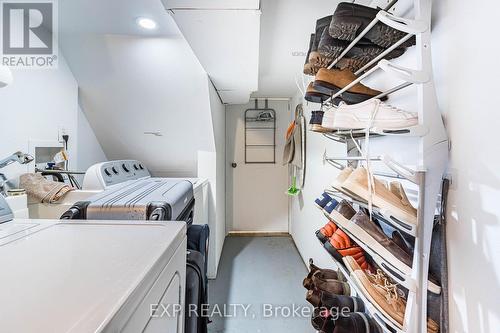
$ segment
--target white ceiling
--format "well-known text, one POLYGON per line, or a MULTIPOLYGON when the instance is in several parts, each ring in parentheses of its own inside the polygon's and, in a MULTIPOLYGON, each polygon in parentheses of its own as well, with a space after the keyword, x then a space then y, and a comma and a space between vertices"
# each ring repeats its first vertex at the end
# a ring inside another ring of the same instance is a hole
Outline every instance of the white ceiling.
POLYGON ((242 9, 252 10, 259 9, 259 0, 209 0, 211 1, 203 0, 162 0, 166 7, 170 9, 193 9, 214 10, 223 9, 227 10, 242 9))
POLYGON ((175 23, 164 9, 160 0, 79 0, 64 0, 59 2, 60 29, 62 33, 77 33, 116 34, 139 36, 155 36, 153 37, 179 35, 180 33, 175 23), (134 23, 138 17, 147 17, 155 20, 158 24, 158 29, 151 31, 141 29, 134 23))
POLYGON ((252 92, 258 90, 258 84, 260 13, 258 0, 240 0, 236 1, 220 0, 205 1, 195 0, 186 1, 174 0, 162 0, 165 7, 170 13, 187 41, 210 77, 223 102, 227 104, 243 104, 247 103, 252 92))

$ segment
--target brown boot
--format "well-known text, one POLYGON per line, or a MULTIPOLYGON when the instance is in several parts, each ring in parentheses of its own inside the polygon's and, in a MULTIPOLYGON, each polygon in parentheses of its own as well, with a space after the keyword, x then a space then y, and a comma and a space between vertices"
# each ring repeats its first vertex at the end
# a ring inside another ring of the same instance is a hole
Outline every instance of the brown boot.
POLYGON ((311 64, 309 61, 310 56, 313 51, 315 40, 315 34, 311 34, 310 38, 309 49, 305 61, 303 73, 307 75, 313 76, 316 75, 316 74, 320 67, 316 65, 311 64))
POLYGON ((320 270, 313 275, 312 280, 313 285, 316 290, 327 292, 332 294, 349 296, 351 293, 350 286, 347 282, 341 281, 337 279, 330 279, 323 275, 320 270))
POLYGON ((347 281, 346 277, 339 271, 328 269, 322 269, 315 265, 314 264, 311 258, 309 262, 310 267, 310 271, 305 279, 304 278, 303 285, 308 290, 314 289, 314 284, 312 278, 315 274, 321 274, 321 279, 327 279, 338 280, 343 282, 347 281))
MULTIPOLYGON (((317 72, 313 86, 316 90, 324 94, 333 95, 347 86, 358 78, 348 69, 341 70, 335 69, 320 68, 317 72)), ((381 94, 381 92, 370 88, 360 83, 358 83, 341 95, 344 101, 349 104, 355 104, 360 103, 381 94)))
POLYGON ((311 81, 306 89, 305 100, 314 103, 322 103, 327 100, 330 96, 322 93, 314 89, 313 84, 311 81))

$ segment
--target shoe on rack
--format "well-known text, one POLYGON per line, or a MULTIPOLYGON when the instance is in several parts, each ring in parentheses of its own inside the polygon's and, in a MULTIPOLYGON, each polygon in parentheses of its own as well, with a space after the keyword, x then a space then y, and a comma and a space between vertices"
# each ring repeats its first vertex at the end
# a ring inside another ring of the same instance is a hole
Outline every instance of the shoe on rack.
POLYGON ((331 212, 330 216, 330 220, 337 224, 338 217, 349 220, 356 214, 356 212, 350 203, 345 200, 342 200, 337 206, 334 211, 331 212))
POLYGON ((400 109, 391 106, 377 99, 373 99, 353 105, 342 103, 336 108, 334 108, 334 113, 333 118, 328 124, 332 123, 332 128, 329 126, 323 126, 329 129, 338 129, 343 130, 356 129, 377 128, 387 130, 397 130, 412 127, 418 125, 418 114, 404 111, 400 109))
POLYGON ((310 38, 309 47, 306 57, 303 72, 304 74, 314 76, 317 72, 319 69, 319 67, 314 65, 310 64, 309 59, 315 40, 315 34, 311 34, 310 38))
POLYGON ((322 127, 323 118, 324 114, 324 111, 312 111, 310 120, 309 125, 310 130, 316 132, 328 132, 329 130, 322 127))
POLYGON ((338 295, 344 295, 349 296, 351 293, 350 285, 345 281, 338 279, 343 277, 343 275, 339 276, 337 272, 337 278, 333 278, 329 272, 318 271, 312 275, 311 280, 313 288, 312 290, 316 290, 338 295))
POLYGON ((341 216, 336 216, 335 220, 338 224, 338 226, 352 235, 394 266, 407 274, 411 272, 412 259, 409 253, 406 252, 388 237, 383 232, 370 218, 369 216, 362 211, 360 211, 349 220, 346 219, 341 216))
POLYGON ((356 312, 365 312, 364 302, 360 298, 342 295, 338 295, 320 291, 316 290, 309 290, 306 295, 306 300, 315 307, 321 307, 329 309, 331 314, 341 313, 356 312))
POLYGON ((328 194, 329 193, 323 192, 320 196, 315 199, 315 205, 321 210, 323 210, 328 203, 334 199, 328 194))
POLYGON ((339 203, 336 199, 332 199, 332 201, 331 201, 327 204, 323 210, 323 212, 326 218, 330 219, 330 215, 332 212, 337 207, 339 203))
MULTIPOLYGON (((347 69, 355 73, 366 65, 380 54, 381 52, 377 54, 370 49, 367 47, 360 48, 358 47, 353 47, 353 50, 357 53, 349 55, 350 52, 336 63, 334 67, 341 70, 347 69)), ((402 49, 397 49, 382 58, 388 60, 396 58, 400 56, 404 53, 402 49)))
POLYGON ((331 24, 332 15, 330 15, 317 20, 315 30, 315 36, 308 59, 309 63, 314 64, 318 64, 325 65, 326 68, 329 64, 330 59, 320 54, 318 50, 319 44, 324 31, 328 31, 331 24))
POLYGON ((342 185, 342 184, 350 175, 354 170, 352 167, 348 166, 341 171, 335 179, 330 185, 331 187, 340 192, 343 192, 342 185))
POLYGON ((369 175, 367 171, 364 167, 359 167, 342 183, 342 188, 346 191, 362 198, 364 201, 369 202, 370 196, 374 206, 390 211, 394 217, 402 221, 410 224, 417 225, 417 211, 409 202, 406 197, 396 195, 391 191, 380 181, 373 177, 373 183, 371 196, 369 190, 368 181, 369 175))
POLYGON ((343 260, 351 275, 354 281, 366 298, 394 324, 400 328, 402 328, 406 307, 406 302, 404 298, 404 293, 393 283, 390 280, 382 271, 378 270, 376 274, 373 274, 362 269, 354 258, 350 257, 345 257, 343 260))
MULTIPOLYGON (((346 167, 341 171, 335 179, 330 185, 331 187, 337 191, 349 196, 358 201, 362 202, 365 201, 361 198, 352 194, 353 193, 346 192, 342 187, 342 185, 345 181, 351 174, 354 170, 352 167, 346 167)), ((322 121, 325 122, 325 116, 322 121)), ((325 111, 328 112, 330 111, 325 111)))
POLYGON ((330 96, 315 90, 313 86, 313 85, 312 81, 308 86, 306 90, 305 97, 304 97, 306 101, 314 103, 320 103, 320 104, 326 101, 330 96))
POLYGON ((330 314, 328 310, 321 308, 315 308, 311 319, 311 323, 315 330, 321 333, 328 333, 333 332, 333 331, 335 327, 335 322, 330 314))
MULTIPOLYGON (((366 260, 365 253, 363 249, 358 245, 343 231, 338 228, 324 245, 324 248, 341 264, 343 256, 351 256, 355 258, 363 269, 370 269, 370 266, 366 260)), ((335 219, 336 216, 341 216, 348 219, 352 218, 356 212, 349 203, 344 200, 337 207, 331 215, 332 221, 336 222, 335 219)))
MULTIPOLYGON (((334 223, 330 220, 326 225, 316 232, 316 236, 321 243, 324 244, 333 234, 336 231, 337 227, 334 223)), ((335 209, 338 205, 339 204, 337 200, 333 199, 324 207, 323 211, 324 215, 329 219, 330 219, 330 215, 335 209)))
POLYGON ((405 206, 412 206, 403 187, 401 183, 397 181, 393 181, 389 183, 388 187, 390 191, 398 197, 405 206))
POLYGON ((341 229, 337 229, 333 236, 324 244, 324 248, 340 263, 342 263, 342 258, 345 256, 350 256, 354 258, 359 262, 360 266, 364 269, 370 269, 370 265, 368 263, 366 259, 364 250, 358 245, 346 234, 341 229))
MULTIPOLYGON (((371 273, 362 269, 357 263, 355 259, 351 257, 344 257, 344 262, 351 274, 351 276, 358 287, 368 300, 394 324, 398 327, 402 329, 406 307, 406 301, 404 292, 399 289, 380 269, 376 274, 371 273)), ((428 317, 427 326, 428 333, 437 333, 439 329, 438 324, 428 317)))
POLYGON ((307 276, 303 282, 303 286, 308 290, 315 289, 314 284, 312 278, 314 274, 320 274, 319 278, 336 280, 346 282, 347 280, 345 276, 340 271, 328 269, 324 269, 320 268, 314 264, 312 258, 309 261, 310 270, 307 276))
MULTIPOLYGON (((351 41, 355 39, 375 18, 379 10, 366 6, 353 3, 343 2, 338 5, 329 28, 329 32, 332 37, 344 40, 351 41)), ((385 48, 389 47, 407 35, 405 32, 400 31, 388 26, 379 21, 364 37, 375 44, 385 48)), ((404 47, 414 46, 417 40, 413 37, 401 45, 404 47)))
MULTIPOLYGON (((341 60, 334 66, 341 69, 349 68, 351 71, 355 72, 367 64, 386 50, 384 48, 374 44, 368 40, 363 39, 351 48, 341 60)), ((318 45, 318 53, 328 59, 329 59, 329 64, 339 57, 351 42, 331 37, 327 28, 323 32, 318 45)), ((386 59, 393 59, 400 56, 404 53, 404 49, 397 48, 384 57, 386 59)))
MULTIPOLYGON (((313 85, 314 89, 324 94, 332 96, 344 88, 358 78, 353 73, 353 72, 347 69, 342 70, 334 69, 320 68, 315 76, 315 80, 313 85)), ((359 82, 341 95, 342 100, 348 104, 355 104, 363 102, 376 96, 382 93, 382 92, 372 89, 360 83, 359 82)), ((383 98, 387 100, 387 97, 383 98)))
POLYGON ((383 331, 375 321, 374 319, 370 318, 367 314, 360 311, 361 312, 356 312, 350 313, 346 316, 340 316, 335 322, 335 327, 332 333, 383 333, 383 331))
POLYGON ((333 236, 338 227, 331 221, 329 221, 326 225, 319 230, 316 231, 316 236, 320 242, 324 245, 329 239, 329 238, 333 236))
POLYGON ((402 234, 399 230, 394 230, 391 234, 391 239, 404 251, 409 254, 413 257, 413 249, 406 240, 402 234))

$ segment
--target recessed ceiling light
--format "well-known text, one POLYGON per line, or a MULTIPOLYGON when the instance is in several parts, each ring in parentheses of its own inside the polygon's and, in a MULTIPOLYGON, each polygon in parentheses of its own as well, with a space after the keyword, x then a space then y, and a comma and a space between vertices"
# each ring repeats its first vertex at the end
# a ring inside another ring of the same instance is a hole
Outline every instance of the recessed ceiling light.
POLYGON ((153 20, 149 18, 141 17, 139 17, 136 22, 142 28, 149 30, 153 30, 157 28, 157 23, 153 20))

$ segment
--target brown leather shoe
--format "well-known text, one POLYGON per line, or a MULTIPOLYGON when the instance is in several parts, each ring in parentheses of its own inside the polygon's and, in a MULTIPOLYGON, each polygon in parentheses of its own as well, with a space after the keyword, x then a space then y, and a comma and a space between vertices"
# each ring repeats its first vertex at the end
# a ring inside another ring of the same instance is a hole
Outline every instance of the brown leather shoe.
MULTIPOLYGON (((343 219, 336 219, 338 226, 358 240, 381 257, 407 276, 411 276, 413 259, 411 254, 400 247, 380 229, 380 227, 370 220, 369 216, 360 210, 356 215, 352 217, 350 221, 343 219)), ((435 278, 429 276, 428 290, 438 295, 442 291, 435 278)))
POLYGON ((320 270, 313 275, 311 280, 315 290, 323 291, 326 292, 338 295, 345 295, 349 296, 351 294, 350 285, 346 282, 333 279, 326 277, 320 270))
POLYGON ((313 83, 311 82, 306 89, 305 100, 314 103, 322 103, 327 100, 330 96, 322 93, 313 88, 313 83))
POLYGON ((363 212, 361 210, 348 221, 343 219, 338 221, 339 226, 352 235, 397 268, 404 272, 411 271, 411 267, 412 259, 410 255, 403 250, 384 234, 382 230, 363 212))
POLYGON ((339 220, 343 219, 349 221, 356 213, 356 212, 350 203, 345 200, 342 200, 332 212, 330 215, 330 220, 337 224, 339 220))
MULTIPOLYGON (((332 95, 336 93, 358 78, 348 69, 341 70, 335 69, 320 68, 316 74, 313 86, 318 91, 325 94, 332 95)), ((358 83, 344 93, 342 94, 342 98, 346 103, 351 104, 360 103, 381 94, 381 92, 370 88, 360 83, 358 83)), ((381 99, 385 100, 386 98, 381 99)))
POLYGON ((311 258, 309 262, 310 267, 310 271, 307 276, 304 280, 303 285, 306 289, 310 290, 315 288, 312 278, 315 274, 322 274, 316 278, 336 280, 340 281, 345 282, 347 281, 346 277, 339 271, 328 269, 324 269, 320 268, 314 264, 311 258))

